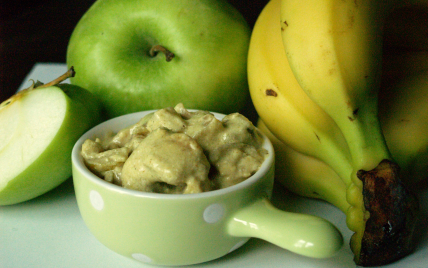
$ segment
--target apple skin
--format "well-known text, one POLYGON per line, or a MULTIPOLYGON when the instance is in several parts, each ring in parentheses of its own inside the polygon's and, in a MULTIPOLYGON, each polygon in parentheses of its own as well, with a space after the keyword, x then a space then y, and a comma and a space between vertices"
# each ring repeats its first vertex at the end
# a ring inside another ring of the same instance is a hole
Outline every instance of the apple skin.
POLYGON ((248 48, 251 31, 245 20, 239 12, 227 2, 222 0, 182 0, 178 1, 164 0, 97 0, 83 16, 74 29, 67 48, 67 66, 73 66, 79 75, 71 79, 71 83, 87 89, 100 98, 109 118, 137 111, 157 109, 173 106, 180 102, 189 108, 228 113, 240 111, 249 99, 246 66, 248 48), (148 54, 153 45, 162 45, 176 55, 173 59, 167 62, 162 52, 153 57, 148 54))
MULTIPOLYGON (((7 182, 4 188, 0 189, 0 206, 5 205, 11 205, 23 202, 32 199, 45 193, 56 187, 66 180, 71 177, 71 152, 75 143, 85 131, 99 123, 101 119, 101 106, 98 100, 89 92, 77 86, 66 84, 57 85, 41 89, 35 89, 34 91, 44 90, 54 94, 53 91, 60 92, 65 100, 66 110, 65 116, 61 125, 53 139, 45 150, 29 165, 17 176, 7 182)), ((31 91, 26 94, 32 94, 31 91)))

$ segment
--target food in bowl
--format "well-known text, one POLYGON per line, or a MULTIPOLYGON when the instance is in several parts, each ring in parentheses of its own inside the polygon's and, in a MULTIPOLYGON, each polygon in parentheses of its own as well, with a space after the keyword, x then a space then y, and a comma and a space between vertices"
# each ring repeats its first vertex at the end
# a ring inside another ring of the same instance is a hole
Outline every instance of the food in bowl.
POLYGON ((205 192, 224 188, 237 184, 252 176, 260 167, 268 153, 262 146, 263 142, 262 136, 254 125, 245 117, 237 112, 227 115, 220 121, 211 113, 207 111, 189 111, 182 104, 178 104, 174 107, 170 107, 156 111, 143 117, 140 121, 116 133, 107 133, 102 137, 97 137, 93 140, 89 138, 83 143, 81 153, 85 164, 94 174, 107 181, 125 188, 149 192, 175 194, 185 194, 205 192))

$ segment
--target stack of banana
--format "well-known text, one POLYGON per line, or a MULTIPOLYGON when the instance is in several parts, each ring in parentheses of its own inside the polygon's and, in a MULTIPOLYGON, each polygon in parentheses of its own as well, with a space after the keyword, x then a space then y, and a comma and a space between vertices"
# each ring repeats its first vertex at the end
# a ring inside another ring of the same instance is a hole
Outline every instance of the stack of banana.
POLYGON ((354 232, 350 242, 356 264, 362 266, 377 266, 393 262, 409 254, 413 249, 413 235, 418 215, 419 206, 416 196, 406 187, 426 178, 428 167, 428 42, 427 34, 428 1, 364 0, 271 0, 260 14, 253 30, 248 59, 248 77, 252 100, 260 118, 257 126, 271 138, 276 150, 276 175, 278 180, 290 190, 303 196, 322 199, 333 204, 347 215, 347 227, 354 232))

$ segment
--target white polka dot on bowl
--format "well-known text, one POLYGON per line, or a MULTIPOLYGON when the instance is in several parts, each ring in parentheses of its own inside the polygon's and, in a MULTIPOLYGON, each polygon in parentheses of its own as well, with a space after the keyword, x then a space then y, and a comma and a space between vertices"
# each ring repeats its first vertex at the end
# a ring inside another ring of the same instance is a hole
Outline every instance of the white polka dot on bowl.
POLYGON ((131 255, 133 256, 132 257, 137 260, 141 262, 148 263, 152 262, 151 258, 150 258, 147 256, 143 254, 139 253, 135 253, 131 255))
POLYGON ((100 211, 101 210, 104 208, 104 201, 100 193, 94 190, 91 190, 89 194, 90 201, 92 205, 95 209, 100 211))
POLYGON ((223 217, 225 210, 223 206, 219 204, 213 204, 211 205, 210 205, 204 210, 203 217, 206 222, 211 224, 217 222, 223 217))

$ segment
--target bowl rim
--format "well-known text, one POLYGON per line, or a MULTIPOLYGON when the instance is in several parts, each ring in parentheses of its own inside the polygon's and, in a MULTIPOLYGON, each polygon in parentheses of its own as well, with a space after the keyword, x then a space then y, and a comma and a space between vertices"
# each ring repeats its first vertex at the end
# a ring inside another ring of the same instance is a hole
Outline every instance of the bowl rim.
MULTIPOLYGON (((141 111, 112 118, 93 127, 87 131, 78 139, 73 147, 71 155, 71 159, 73 167, 73 173, 76 171, 80 173, 82 177, 96 184, 109 190, 128 195, 144 198, 169 199, 181 199, 210 198, 215 196, 224 195, 233 192, 245 189, 252 186, 266 175, 267 175, 274 164, 274 149, 272 144, 268 137, 259 130, 259 132, 263 138, 263 146, 268 152, 267 156, 257 172, 245 180, 235 185, 220 189, 200 193, 184 194, 170 194, 146 192, 125 188, 106 181, 96 175, 87 168, 83 161, 83 158, 80 154, 81 147, 84 141, 89 138, 92 138, 96 132, 113 124, 116 122, 124 120, 129 120, 134 121, 126 125, 129 126, 139 121, 142 117, 159 109, 154 110, 141 111)), ((221 119, 226 115, 221 113, 211 112, 217 119, 221 119)), ((199 110, 193 109, 187 109, 192 112, 199 110)), ((74 182, 74 174, 72 174, 73 180, 74 182)))

